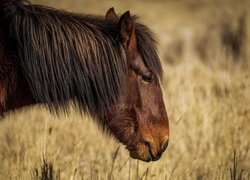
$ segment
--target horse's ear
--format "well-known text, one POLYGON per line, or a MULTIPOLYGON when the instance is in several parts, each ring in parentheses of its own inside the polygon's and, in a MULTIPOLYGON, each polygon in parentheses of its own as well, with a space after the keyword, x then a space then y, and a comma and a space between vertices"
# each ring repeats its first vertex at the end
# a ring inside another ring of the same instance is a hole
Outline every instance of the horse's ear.
POLYGON ((112 6, 107 12, 105 18, 105 20, 114 22, 118 22, 119 19, 116 13, 115 12, 114 8, 112 6))
POLYGON ((135 26, 134 22, 133 22, 129 11, 126 11, 121 17, 118 24, 118 33, 119 39, 120 39, 122 44, 125 49, 131 52, 136 50, 137 46, 135 30, 135 26))

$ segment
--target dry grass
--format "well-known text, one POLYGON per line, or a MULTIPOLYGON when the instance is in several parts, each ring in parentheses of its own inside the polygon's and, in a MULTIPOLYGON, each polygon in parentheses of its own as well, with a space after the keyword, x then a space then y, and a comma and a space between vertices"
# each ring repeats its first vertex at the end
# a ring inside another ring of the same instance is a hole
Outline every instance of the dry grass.
POLYGON ((145 163, 131 159, 123 146, 101 132, 89 117, 83 117, 73 111, 69 117, 62 116, 58 117, 53 116, 43 109, 39 107, 28 108, 21 111, 9 113, 0 123, 0 179, 136 179, 250 179, 250 82, 249 59, 250 55, 249 14, 246 7, 250 7, 247 1, 221 0, 205 1, 146 1, 100 1, 95 0, 89 1, 85 0, 67 1, 35 1, 35 2, 79 12, 104 14, 109 7, 114 6, 119 13, 128 9, 141 15, 143 21, 151 27, 157 35, 160 43, 160 54, 165 72, 164 80, 162 85, 170 121, 171 134, 169 148, 159 161, 151 163, 145 163), (222 39, 226 32, 230 34, 225 37, 242 38, 243 42, 238 42, 242 50, 239 56, 234 56, 230 41, 225 43, 222 39), (240 25, 239 20, 241 16, 245 17, 245 34, 239 33, 240 25), (225 27, 230 27, 229 31, 225 31, 225 27))

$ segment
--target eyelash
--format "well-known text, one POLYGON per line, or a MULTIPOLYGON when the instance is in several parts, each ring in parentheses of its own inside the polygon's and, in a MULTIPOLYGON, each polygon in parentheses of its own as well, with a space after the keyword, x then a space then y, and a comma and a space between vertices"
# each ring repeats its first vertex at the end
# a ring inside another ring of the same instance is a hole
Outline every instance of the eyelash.
POLYGON ((153 78, 153 75, 151 73, 148 75, 141 75, 142 80, 149 83, 152 82, 153 78))

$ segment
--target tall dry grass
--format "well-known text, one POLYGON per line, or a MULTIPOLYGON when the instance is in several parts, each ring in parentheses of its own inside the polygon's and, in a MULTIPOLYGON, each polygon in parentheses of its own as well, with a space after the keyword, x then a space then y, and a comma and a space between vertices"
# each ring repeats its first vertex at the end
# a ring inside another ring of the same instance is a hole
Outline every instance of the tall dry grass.
POLYGON ((144 22, 157 34, 160 46, 160 54, 165 72, 162 86, 170 122, 170 146, 158 162, 146 163, 131 159, 123 146, 101 132, 89 117, 83 117, 72 110, 69 116, 54 116, 44 109, 40 107, 27 108, 6 114, 0 124, 0 179, 130 179, 228 179, 250 179, 250 78, 249 63, 250 59, 249 16, 249 2, 229 0, 197 1, 188 0, 184 1, 112 1, 82 0, 44 1, 40 0, 35 2, 79 12, 104 14, 109 7, 114 6, 120 12, 130 9, 132 13, 138 13, 144 22), (234 43, 241 48, 238 54, 234 54, 234 43))

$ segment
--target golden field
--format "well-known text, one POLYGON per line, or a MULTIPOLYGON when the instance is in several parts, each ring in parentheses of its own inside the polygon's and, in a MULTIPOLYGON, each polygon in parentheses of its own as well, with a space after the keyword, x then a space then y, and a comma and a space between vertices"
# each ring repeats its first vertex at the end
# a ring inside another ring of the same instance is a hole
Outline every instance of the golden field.
POLYGON ((59 116, 52 115, 45 109, 41 107, 30 107, 5 114, 0 123, 0 180, 11 179, 64 179, 68 180, 89 179, 161 180, 176 179, 250 179, 250 39, 250 3, 246 0, 213 0, 209 1, 203 0, 198 1, 192 0, 179 1, 149 0, 128 1, 68 0, 32 0, 32 2, 81 13, 105 15, 106 11, 111 7, 115 7, 117 13, 121 14, 127 10, 140 16, 142 21, 154 31, 159 43, 159 52, 165 72, 162 84, 165 102, 170 122, 170 143, 168 148, 161 159, 155 162, 147 163, 131 159, 128 153, 121 144, 101 131, 90 117, 84 117, 72 110, 68 116, 63 114, 59 116))

